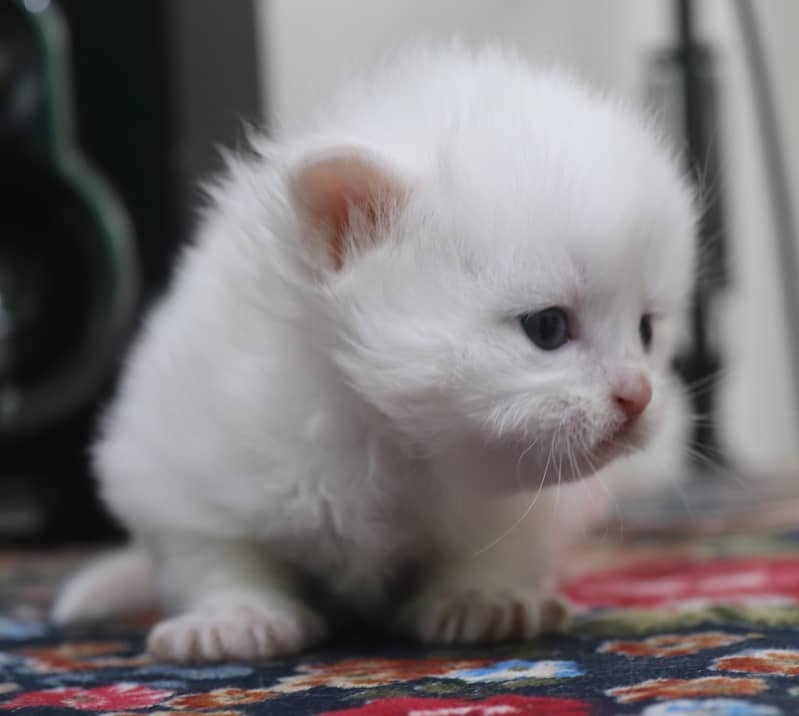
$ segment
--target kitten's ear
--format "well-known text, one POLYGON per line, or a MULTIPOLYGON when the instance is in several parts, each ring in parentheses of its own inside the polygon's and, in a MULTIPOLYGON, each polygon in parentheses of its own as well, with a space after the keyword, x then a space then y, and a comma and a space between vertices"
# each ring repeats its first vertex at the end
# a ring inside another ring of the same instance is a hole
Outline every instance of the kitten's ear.
POLYGON ((328 152, 303 162, 293 175, 291 187, 294 199, 300 211, 309 223, 315 237, 321 236, 323 244, 319 252, 328 262, 327 266, 337 271, 341 269, 351 251, 378 241, 381 225, 391 213, 405 202, 407 195, 405 184, 392 172, 357 149, 343 148, 332 152, 328 152))

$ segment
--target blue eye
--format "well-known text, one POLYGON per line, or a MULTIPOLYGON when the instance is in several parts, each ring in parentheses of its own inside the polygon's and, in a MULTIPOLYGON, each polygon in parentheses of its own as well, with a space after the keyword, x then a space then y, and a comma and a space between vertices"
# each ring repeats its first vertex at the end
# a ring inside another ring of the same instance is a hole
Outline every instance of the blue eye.
POLYGON ((543 350, 551 351, 560 348, 571 339, 571 334, 568 316, 563 309, 556 307, 551 307, 538 312, 525 314, 520 317, 522 327, 528 337, 535 345, 543 350))
POLYGON ((639 328, 639 332, 644 349, 648 350, 651 344, 653 336, 652 318, 650 314, 645 314, 640 318, 639 328))

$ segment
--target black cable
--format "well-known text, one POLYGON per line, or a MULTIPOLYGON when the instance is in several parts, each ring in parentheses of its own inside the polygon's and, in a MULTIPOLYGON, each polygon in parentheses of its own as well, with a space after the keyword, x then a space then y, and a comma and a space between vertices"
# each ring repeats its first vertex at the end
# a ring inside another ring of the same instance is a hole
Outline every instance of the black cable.
MULTIPOLYGON (((699 265, 691 302, 690 323, 691 337, 690 350, 677 357, 675 367, 691 390, 692 411, 703 419, 693 426, 691 439, 697 453, 696 460, 703 462, 722 463, 716 420, 717 408, 717 379, 723 362, 709 330, 715 297, 726 283, 726 235, 721 192, 716 191, 706 197, 698 230, 699 265)), ((681 126, 686 145, 686 167, 700 191, 705 184, 718 185, 720 172, 717 144, 713 137, 717 118, 715 85, 714 56, 706 44, 696 39, 695 3, 690 0, 676 0, 672 3, 675 22, 675 43, 673 48, 662 56, 660 62, 669 67, 677 80, 679 95, 675 97, 682 111, 681 126)))
POLYGON ((766 174, 774 219, 775 233, 782 276, 782 295, 790 345, 794 400, 795 409, 799 409, 799 286, 796 223, 790 195, 790 185, 781 147, 776 105, 769 77, 767 61, 752 3, 748 0, 735 0, 734 6, 748 65, 759 125, 762 146, 765 157, 766 174))
MULTIPOLYGON (((677 28, 679 43, 677 51, 677 58, 682 68, 683 112, 684 129, 690 161, 689 168, 694 176, 697 186, 701 184, 701 165, 706 154, 703 110, 704 106, 701 87, 698 76, 698 67, 700 60, 700 51, 696 44, 694 29, 693 9, 691 0, 677 0, 676 7, 677 28)), ((704 360, 708 354, 705 298, 704 291, 698 290, 693 304, 692 323, 692 346, 695 357, 700 357, 704 360)), ((705 237, 701 235, 700 240, 705 244, 705 237)))

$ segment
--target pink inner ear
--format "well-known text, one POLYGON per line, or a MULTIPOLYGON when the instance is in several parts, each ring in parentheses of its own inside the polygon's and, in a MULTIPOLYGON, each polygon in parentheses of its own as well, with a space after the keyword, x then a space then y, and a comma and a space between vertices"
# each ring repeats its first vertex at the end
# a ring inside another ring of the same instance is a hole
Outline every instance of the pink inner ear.
POLYGON ((301 204, 312 222, 324 230, 334 270, 339 270, 343 265, 347 247, 345 241, 348 235, 352 215, 355 210, 372 226, 376 225, 381 207, 391 202, 399 202, 404 194, 400 182, 386 171, 350 150, 349 152, 325 157, 305 165, 297 175, 294 188, 301 204))

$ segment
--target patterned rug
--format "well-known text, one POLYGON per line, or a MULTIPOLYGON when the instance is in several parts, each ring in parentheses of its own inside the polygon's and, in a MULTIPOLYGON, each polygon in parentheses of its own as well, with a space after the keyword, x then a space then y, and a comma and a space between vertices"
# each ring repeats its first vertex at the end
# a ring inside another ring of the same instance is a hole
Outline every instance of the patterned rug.
POLYGON ((749 505, 751 519, 735 518, 736 530, 706 515, 692 524, 706 528, 676 537, 665 530, 639 530, 622 538, 611 529, 575 552, 565 571, 559 588, 576 613, 563 634, 525 643, 490 647, 446 649, 360 639, 338 643, 296 659, 255 665, 231 664, 199 668, 157 664, 141 651, 148 619, 111 622, 63 632, 48 626, 43 618, 55 584, 87 554, 80 551, 0 553, 0 711, 47 715, 70 714, 205 716, 237 716, 245 714, 368 716, 571 716, 639 714, 646 716, 771 716, 799 714, 799 530, 799 503, 782 503, 779 521, 761 519, 765 511, 749 505))

